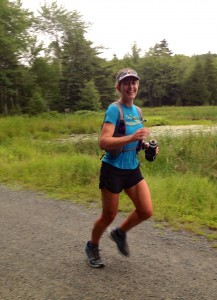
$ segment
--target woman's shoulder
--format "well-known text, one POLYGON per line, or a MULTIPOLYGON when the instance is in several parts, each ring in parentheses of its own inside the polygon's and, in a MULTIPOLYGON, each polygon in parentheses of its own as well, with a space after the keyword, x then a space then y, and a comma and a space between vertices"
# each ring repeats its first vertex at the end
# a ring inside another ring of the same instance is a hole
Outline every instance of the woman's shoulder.
POLYGON ((117 101, 113 101, 113 102, 109 104, 108 108, 117 109, 118 109, 119 105, 119 102, 117 101))
POLYGON ((119 110, 119 109, 118 105, 116 101, 113 102, 108 106, 106 111, 109 112, 113 113, 117 113, 119 110))
POLYGON ((119 108, 113 103, 111 103, 107 108, 105 113, 105 117, 104 122, 108 122, 111 123, 116 124, 120 117, 119 108))

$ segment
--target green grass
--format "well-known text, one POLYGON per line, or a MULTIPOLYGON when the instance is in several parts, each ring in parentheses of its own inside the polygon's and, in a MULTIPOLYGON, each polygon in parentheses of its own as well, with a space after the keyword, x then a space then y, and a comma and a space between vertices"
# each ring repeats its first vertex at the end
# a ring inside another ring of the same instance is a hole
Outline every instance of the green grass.
MULTIPOLYGON (((89 205, 95 204, 100 206, 100 193, 98 187, 98 179, 101 162, 99 158, 102 153, 99 149, 97 140, 93 139, 76 141, 69 140, 63 143, 58 139, 67 138, 73 133, 88 133, 97 132, 101 125, 103 117, 102 113, 79 112, 73 115, 53 115, 47 114, 36 118, 16 117, 0 118, 0 161, 1 167, 0 182, 10 185, 17 185, 21 187, 37 191, 43 191, 48 195, 58 199, 63 199, 89 205)), ((190 133, 183 137, 175 137, 167 136, 159 137, 160 153, 154 162, 147 162, 144 158, 144 153, 139 153, 141 164, 142 172, 150 187, 154 206, 154 219, 164 226, 172 226, 173 230, 184 229, 206 237, 213 243, 217 241, 217 188, 216 184, 217 174, 217 135, 205 134, 194 135, 190 133)), ((175 113, 186 117, 190 113, 186 110, 181 108, 168 108, 168 116, 165 109, 158 108, 159 112, 163 119, 175 118, 175 113)), ((120 211, 127 213, 133 208, 131 201, 122 192, 120 204, 120 211)), ((212 116, 209 108, 201 107, 201 124, 212 116)), ((153 109, 147 109, 154 116, 153 109)))
POLYGON ((178 107, 170 106, 172 107, 143 108, 143 113, 144 117, 148 119, 151 126, 160 125, 188 125, 192 124, 211 125, 217 123, 217 106, 210 106, 188 107, 178 107))
MULTIPOLYGON (((74 133, 79 134, 84 134, 99 133, 103 121, 104 111, 96 112, 79 111, 73 114, 58 114, 53 112, 44 114, 37 117, 20 116, 6 117, 0 118, 0 142, 6 139, 20 136, 35 139, 47 140, 56 138, 60 136, 69 135, 74 133)), ((149 120, 144 124, 148 127, 153 126, 189 124, 195 124, 212 125, 217 124, 217 106, 204 106, 200 107, 169 107, 147 108, 143 108, 143 116, 149 120)))

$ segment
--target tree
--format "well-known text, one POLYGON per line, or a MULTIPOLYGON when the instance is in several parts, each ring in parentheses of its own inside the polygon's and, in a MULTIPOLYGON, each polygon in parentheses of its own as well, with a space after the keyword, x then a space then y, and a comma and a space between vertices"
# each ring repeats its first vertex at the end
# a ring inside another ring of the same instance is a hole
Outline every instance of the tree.
POLYGON ((59 65, 61 102, 62 110, 67 107, 73 110, 77 109, 77 104, 80 100, 80 89, 84 86, 84 82, 92 80, 95 72, 97 49, 91 47, 92 43, 86 40, 84 36, 88 27, 86 23, 81 20, 80 14, 76 11, 69 12, 64 9, 63 6, 58 7, 57 2, 53 2, 50 6, 46 5, 42 6, 39 19, 38 20, 38 28, 49 35, 54 49, 53 55, 57 60, 59 65))
POLYGON ((60 8, 55 0, 50 5, 45 3, 41 7, 39 12, 39 16, 36 18, 36 22, 37 26, 36 27, 39 32, 50 41, 49 46, 48 44, 49 52, 57 59, 59 68, 59 75, 62 76, 62 48, 66 34, 66 31, 73 29, 74 23, 73 16, 69 13, 67 11, 61 4, 60 8), (71 29, 69 24, 70 20, 72 22, 71 29))
POLYGON ((146 56, 156 56, 154 57, 163 56, 170 56, 174 53, 169 49, 168 44, 168 43, 164 38, 163 40, 159 42, 161 43, 156 43, 154 47, 149 49, 149 50, 146 54, 146 56))
POLYGON ((46 108, 48 111, 53 110, 59 110, 59 106, 58 104, 60 97, 59 84, 60 76, 59 78, 58 66, 59 68, 58 63, 54 60, 51 62, 48 61, 47 58, 41 57, 35 59, 30 69, 31 74, 34 76, 35 86, 37 88, 39 87, 41 91, 41 94, 46 104, 46 108))
POLYGON ((106 61, 103 59, 98 57, 96 60, 95 69, 93 78, 95 83, 96 89, 98 90, 100 97, 100 107, 104 109, 106 109, 110 103, 114 102, 114 100, 117 95, 115 95, 116 91, 115 90, 114 84, 116 79, 117 67, 119 71, 119 60, 117 59, 116 58, 110 61, 106 61))
POLYGON ((41 95, 40 90, 40 89, 36 90, 35 90, 32 96, 29 101, 27 110, 28 114, 32 115, 36 115, 41 113, 46 111, 46 105, 45 101, 41 95))
POLYGON ((138 47, 136 43, 135 41, 131 47, 131 53, 127 53, 124 57, 125 62, 127 60, 131 62, 129 63, 136 65, 138 62, 140 58, 141 49, 139 48, 138 47))
POLYGON ((204 70, 205 72, 207 89, 208 89, 210 93, 210 98, 209 96, 208 103, 211 105, 217 105, 217 69, 215 65, 214 64, 214 56, 210 53, 209 53, 204 57, 205 61, 204 70))
POLYGON ((77 104, 77 109, 80 110, 88 110, 95 111, 99 110, 100 106, 99 98, 100 98, 99 94, 97 90, 93 81, 92 80, 90 81, 85 83, 84 87, 80 89, 80 99, 81 99, 77 104))
POLYGON ((185 105, 202 105, 205 103, 207 103, 210 97, 210 92, 207 87, 205 71, 204 67, 202 63, 199 58, 200 57, 196 57, 196 62, 195 67, 193 71, 190 75, 188 79, 185 83, 183 93, 183 100, 185 105))
POLYGON ((141 72, 142 76, 142 80, 143 86, 139 93, 139 97, 141 98, 145 97, 145 102, 148 102, 150 106, 156 106, 163 105, 165 101, 167 105, 171 99, 171 95, 175 93, 177 81, 177 75, 174 67, 172 63, 172 51, 169 50, 166 40, 162 40, 160 44, 157 44, 147 52, 145 58, 143 58, 143 62, 141 72))
POLYGON ((16 84, 17 77, 19 70, 20 60, 23 54, 27 49, 29 42, 29 38, 28 29, 32 23, 31 14, 25 10, 21 10, 21 1, 18 0, 13 3, 7 0, 1 0, 0 5, 0 101, 1 103, 0 112, 4 114, 8 114, 9 110, 9 105, 14 103, 13 99, 14 95, 17 95, 16 84))
POLYGON ((172 65, 172 51, 168 49, 168 44, 166 40, 162 40, 159 44, 155 44, 155 46, 148 51, 143 59, 143 63, 140 62, 141 67, 142 81, 142 88, 139 93, 139 98, 145 98, 144 104, 148 104, 152 106, 156 106, 163 105, 165 100, 168 103, 171 99, 172 92, 175 88, 174 72, 174 68, 172 65))

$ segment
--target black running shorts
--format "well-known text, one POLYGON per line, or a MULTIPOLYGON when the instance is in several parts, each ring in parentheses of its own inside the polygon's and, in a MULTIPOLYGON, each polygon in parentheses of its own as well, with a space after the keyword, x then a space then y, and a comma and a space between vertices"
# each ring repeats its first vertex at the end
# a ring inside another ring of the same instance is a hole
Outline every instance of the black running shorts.
POLYGON ((128 169, 120 169, 108 164, 104 162, 103 161, 100 172, 99 189, 106 188, 113 193, 118 194, 124 189, 126 189, 130 188, 135 185, 143 179, 143 177, 141 173, 140 169, 138 166, 137 168, 132 170, 128 169))

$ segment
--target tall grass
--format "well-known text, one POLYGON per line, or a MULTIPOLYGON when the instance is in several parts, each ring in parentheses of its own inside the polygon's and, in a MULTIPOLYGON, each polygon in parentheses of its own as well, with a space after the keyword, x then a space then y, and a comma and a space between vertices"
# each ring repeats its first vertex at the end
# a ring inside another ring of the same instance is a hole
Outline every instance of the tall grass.
MULTIPOLYGON (((44 114, 37 117, 20 116, 16 116, 4 118, 0 118, 0 142, 6 139, 20 136, 30 137, 34 139, 43 139, 45 140, 55 138, 61 135, 70 135, 74 133, 79 134, 90 134, 99 132, 103 119, 104 112, 91 112, 82 111, 71 114, 58 114, 54 112, 44 114)), ((170 107, 148 108, 143 108, 143 116, 149 120, 146 124, 147 127, 161 125, 199 124, 205 124, 210 125, 217 124, 217 106, 206 106, 202 107, 170 107)))
MULTIPOLYGON (((97 132, 102 124, 103 113, 78 113, 70 116, 57 115, 51 116, 47 115, 36 118, 12 117, 0 119, 0 161, 1 167, 0 182, 20 186, 34 190, 42 191, 56 198, 82 203, 93 203, 100 204, 100 196, 98 185, 101 152, 96 139, 82 140, 78 141, 70 139, 63 142, 59 140, 62 136, 69 138, 72 133, 86 133, 97 132)), ((150 187, 154 205, 154 218, 163 224, 170 224, 174 228, 184 228, 205 236, 214 241, 217 237, 217 188, 216 184, 217 174, 217 140, 216 135, 202 133, 195 135, 191 133, 182 136, 172 137, 168 135, 159 137, 160 152, 156 160, 152 163, 145 160, 143 151, 139 155, 143 174, 150 187)), ((127 212, 132 209, 132 204, 125 194, 121 194, 120 211, 127 212)), ((208 118, 204 113, 203 119, 208 118)))
POLYGON ((98 132, 101 126, 103 118, 102 112, 87 112, 84 114, 78 112, 73 114, 65 114, 49 113, 35 117, 16 116, 4 118, 0 118, 0 141, 4 140, 8 138, 16 137, 21 136, 30 137, 34 139, 41 139, 48 140, 46 139, 56 138, 61 135, 69 135, 75 133, 77 134, 98 132))
MULTIPOLYGON (((148 118, 152 123, 154 119, 159 120, 163 120, 167 123, 163 124, 158 124, 161 125, 171 125, 171 124, 175 125, 179 125, 200 124, 205 124, 210 125, 213 123, 217 124, 217 106, 210 106, 188 107, 176 107, 173 106, 169 107, 160 107, 148 108, 144 108, 143 111, 144 116, 148 118)), ((155 125, 157 124, 152 124, 155 125)))

